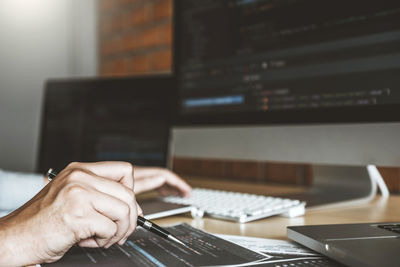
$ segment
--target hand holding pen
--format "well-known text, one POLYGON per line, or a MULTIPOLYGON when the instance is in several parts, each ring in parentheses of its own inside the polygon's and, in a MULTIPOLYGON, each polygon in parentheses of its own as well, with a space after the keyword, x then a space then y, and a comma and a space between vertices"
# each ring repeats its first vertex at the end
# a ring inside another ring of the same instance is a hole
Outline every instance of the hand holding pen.
MULTIPOLYGON (((119 162, 101 162, 99 163, 72 163, 59 173, 56 178, 30 200, 21 207, 7 216, 0 218, 0 266, 22 266, 53 262, 59 259, 75 244, 84 247, 109 247, 116 243, 122 244, 134 230, 137 224, 138 214, 142 213, 141 209, 137 206, 133 186, 133 166, 127 163, 119 162)), ((143 221, 144 226, 150 225, 143 221)), ((169 181, 176 182, 176 178, 169 181)), ((151 229, 157 229, 151 225, 151 229)))
MULTIPOLYGON (((137 216, 137 225, 138 225, 151 232, 161 237, 169 240, 184 246, 187 247, 186 245, 170 233, 165 229, 150 221, 141 216, 137 216)), ((54 170, 50 168, 47 173, 46 176, 48 177, 49 181, 53 180, 57 175, 57 174, 54 170)), ((136 206, 140 209, 138 205, 136 206)))
POLYGON ((102 162, 98 163, 73 163, 60 172, 54 180, 46 186, 35 196, 23 206, 8 216, 0 218, 0 255, 0 265, 13 266, 32 265, 59 260, 74 244, 84 247, 109 247, 116 243, 122 244, 136 228, 138 214, 142 212, 136 204, 135 194, 133 192, 133 168, 131 164, 119 162, 102 162))
POLYGON ((0 235, 1 242, 0 247, 0 265, 15 266, 31 265, 58 260, 75 244, 85 247, 109 247, 116 243, 122 244, 134 230, 137 224, 137 216, 142 212, 136 204, 135 194, 133 192, 133 168, 130 164, 118 162, 86 163, 73 163, 59 173, 55 179, 45 187, 33 198, 23 206, 8 216, 0 219, 1 230, 0 235))

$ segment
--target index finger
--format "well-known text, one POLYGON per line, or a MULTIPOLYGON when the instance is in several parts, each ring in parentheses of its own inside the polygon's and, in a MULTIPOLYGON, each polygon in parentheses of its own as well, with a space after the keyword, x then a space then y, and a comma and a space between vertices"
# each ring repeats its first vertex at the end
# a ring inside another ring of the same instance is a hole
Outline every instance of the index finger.
POLYGON ((133 182, 134 173, 134 169, 132 164, 126 162, 116 161, 103 161, 105 162, 86 163, 74 162, 69 164, 67 168, 79 168, 87 170, 95 174, 95 175, 110 179, 119 182, 129 188, 133 190, 134 186, 134 180, 133 182))
POLYGON ((145 180, 151 178, 161 177, 164 179, 163 184, 166 184, 176 189, 185 196, 189 196, 192 190, 190 186, 184 180, 174 173, 166 169, 158 168, 144 167, 140 167, 136 169, 136 181, 134 181, 138 184, 143 180, 145 180))
POLYGON ((184 196, 189 196, 191 192, 192 189, 191 188, 185 181, 173 173, 172 172, 168 172, 166 178, 166 184, 178 189, 184 196))

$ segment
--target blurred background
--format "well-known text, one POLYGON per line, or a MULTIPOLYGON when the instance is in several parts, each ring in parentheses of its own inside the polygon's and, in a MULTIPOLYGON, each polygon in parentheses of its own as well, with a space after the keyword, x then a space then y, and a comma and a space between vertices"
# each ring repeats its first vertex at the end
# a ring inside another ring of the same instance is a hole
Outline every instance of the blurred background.
POLYGON ((96 76, 98 72, 97 9, 97 0, 80 0, 1 0, 0 5, 0 115, 0 168, 9 170, 28 171, 34 171, 37 158, 40 122, 40 115, 42 104, 44 83, 48 78, 59 77, 96 76))
MULTIPOLYGON (((0 133, 0 168, 21 171, 34 171, 37 159, 41 109, 43 100, 43 87, 47 79, 56 77, 60 78, 102 76, 130 76, 142 74, 170 73, 172 66, 172 19, 173 15, 172 0, 1 0, 0 5, 0 133)), ((174 158, 174 167, 177 172, 186 175, 194 175, 243 179, 252 179, 258 181, 276 181, 294 184, 309 185, 313 177, 308 164, 267 163, 269 162, 174 158)), ((380 168, 392 192, 398 192, 400 188, 400 168, 380 168)))
POLYGON ((40 120, 44 82, 50 78, 126 75, 171 71, 171 41, 172 1, 119 1, 109 0, 105 1, 87 0, 83 1, 75 0, 1 0, 0 5, 0 26, 2 30, 0 37, 0 148, 0 168, 24 171, 34 171, 38 147, 40 120))

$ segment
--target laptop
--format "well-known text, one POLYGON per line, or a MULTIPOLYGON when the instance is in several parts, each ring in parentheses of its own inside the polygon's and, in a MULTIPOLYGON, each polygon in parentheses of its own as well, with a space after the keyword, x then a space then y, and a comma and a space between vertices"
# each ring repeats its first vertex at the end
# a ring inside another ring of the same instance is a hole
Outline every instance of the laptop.
POLYGON ((37 171, 44 174, 50 167, 61 171, 70 161, 82 161, 86 162, 115 160, 116 161, 126 161, 138 166, 149 166, 168 167, 170 134, 176 84, 176 80, 173 76, 166 75, 119 78, 54 79, 47 82, 45 87, 43 108, 39 158, 37 171))
MULTIPOLYGON (((171 75, 153 75, 122 78, 91 78, 69 79, 54 79, 47 82, 45 88, 42 115, 42 122, 40 149, 37 171, 44 174, 49 168, 60 170, 73 161, 93 162, 98 161, 126 161, 138 166, 168 167, 171 124, 173 119, 174 98, 176 87, 176 78, 171 75)), ((165 203, 158 199, 138 200, 147 219, 154 219, 192 211, 191 206, 165 203)))
POLYGON ((361 266, 365 267, 370 266, 400 266, 400 222, 394 223, 374 223, 352 224, 321 225, 299 226, 291 226, 287 228, 287 236, 291 239, 307 247, 348 266, 361 266))

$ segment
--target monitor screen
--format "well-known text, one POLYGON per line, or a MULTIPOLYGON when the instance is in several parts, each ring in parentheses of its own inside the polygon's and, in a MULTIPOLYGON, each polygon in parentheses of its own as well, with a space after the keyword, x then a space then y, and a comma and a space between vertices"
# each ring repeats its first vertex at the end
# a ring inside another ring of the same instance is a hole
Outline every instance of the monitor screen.
POLYGON ((174 66, 178 79, 180 97, 178 105, 180 118, 183 124, 220 124, 338 122, 365 122, 398 121, 400 108, 400 0, 371 1, 359 0, 322 1, 318 0, 227 0, 209 1, 183 0, 175 2, 175 25, 174 66))
POLYGON ((154 76, 150 77, 74 80, 54 80, 46 83, 45 100, 42 119, 41 145, 38 171, 45 172, 50 167, 61 170, 71 161, 83 161, 87 162, 115 160, 129 162, 136 165, 166 167, 168 158, 169 135, 171 119, 171 97, 176 87, 174 77, 154 76))

